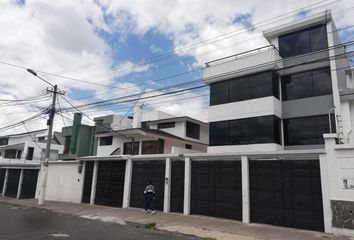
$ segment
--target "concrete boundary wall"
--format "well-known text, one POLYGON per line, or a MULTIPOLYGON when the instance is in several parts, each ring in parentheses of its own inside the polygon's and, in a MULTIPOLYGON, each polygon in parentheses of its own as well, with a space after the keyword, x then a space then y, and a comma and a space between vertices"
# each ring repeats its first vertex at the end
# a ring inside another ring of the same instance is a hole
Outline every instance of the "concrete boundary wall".
MULTIPOLYGON (((352 207, 354 199, 354 190, 344 189, 343 180, 352 176, 354 182, 354 146, 336 144, 336 135, 325 135, 326 145, 326 149, 300 150, 286 150, 269 152, 247 153, 232 153, 214 154, 204 153, 170 154, 142 155, 133 156, 123 155, 100 157, 94 156, 78 158, 76 161, 59 161, 50 163, 49 166, 46 199, 51 200, 80 203, 82 198, 84 177, 84 167, 80 173, 80 165, 86 161, 94 161, 96 166, 101 161, 127 161, 125 173, 123 201, 123 208, 130 208, 130 194, 133 162, 138 161, 166 161, 166 166, 165 187, 164 212, 169 212, 171 198, 170 190, 171 192, 171 161, 178 160, 185 162, 184 194, 184 204, 183 213, 187 215, 191 213, 191 163, 194 161, 216 161, 220 160, 227 161, 241 161, 242 165, 242 205, 243 217, 242 221, 245 223, 250 223, 250 190, 249 181, 249 161, 255 160, 260 161, 264 160, 268 161, 307 160, 319 160, 320 164, 324 220, 324 228, 325 232, 349 235, 354 235, 354 231, 350 226, 342 221, 335 221, 333 216, 344 221, 346 216, 339 216, 333 213, 333 208, 346 207, 352 207)), ((95 190, 91 192, 91 204, 93 204, 94 194, 95 190)), ((92 183, 92 190, 96 187, 95 176, 92 183)), ((41 176, 39 176, 38 186, 41 181, 41 176)), ((350 178, 348 185, 352 184, 350 178)), ((37 196, 40 194, 37 189, 37 196)))

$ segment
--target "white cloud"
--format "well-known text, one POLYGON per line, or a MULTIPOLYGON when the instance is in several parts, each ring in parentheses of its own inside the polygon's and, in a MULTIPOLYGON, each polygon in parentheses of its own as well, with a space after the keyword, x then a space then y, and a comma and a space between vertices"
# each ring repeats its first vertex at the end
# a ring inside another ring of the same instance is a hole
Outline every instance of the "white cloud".
MULTIPOLYGON (((184 0, 165 1, 161 0, 114 0, 85 0, 79 1, 63 0, 59 1, 29 0, 23 5, 10 1, 0 1, 0 60, 45 71, 91 81, 111 87, 103 87, 80 83, 45 75, 43 77, 58 84, 64 89, 69 90, 75 88, 97 91, 97 98, 104 99, 128 95, 145 89, 139 84, 124 82, 123 77, 131 73, 139 73, 155 69, 159 65, 142 65, 127 61, 118 66, 119 71, 111 71, 114 61, 111 47, 99 33, 119 33, 123 42, 130 33, 143 36, 147 31, 154 30, 172 40, 174 48, 179 55, 191 56, 195 58, 194 66, 201 65, 207 61, 247 50, 267 44, 264 38, 258 37, 265 28, 291 21, 300 16, 287 17, 265 24, 261 27, 239 32, 245 25, 262 23, 266 20, 317 2, 316 0, 283 0, 280 7, 267 1, 255 0, 246 1, 234 0, 196 0, 192 1, 184 0), (106 94, 101 93, 112 90, 114 86, 126 89, 106 94), (207 41, 215 37, 217 41, 207 41), (217 38, 223 34, 225 38, 217 38)), ((32 96, 48 86, 23 70, 0 65, 0 94, 7 98, 23 98, 32 96)), ((175 97, 176 102, 153 104, 158 101, 149 101, 153 107, 179 115, 190 115, 206 120, 205 98, 186 100, 175 97)), ((322 11, 330 7, 334 13, 349 7, 352 0, 343 0, 331 5, 324 5, 335 1, 327 1, 311 13, 322 11)), ((351 25, 354 21, 354 12, 345 12, 334 16, 338 28, 351 25)), ((0 127, 7 123, 22 119, 22 115, 8 115, 0 114, 0 127)), ((34 114, 30 109, 22 106, 12 112, 23 112, 23 118, 34 114)), ((154 44, 149 48, 157 54, 161 50, 158 44, 154 44)), ((92 114, 102 114, 112 112, 103 110, 92 114)), ((73 101, 78 105, 85 101, 73 101)), ((5 112, 11 113, 12 109, 8 108, 5 112)), ((189 93, 192 98, 196 93, 189 93)))
MULTIPOLYGON (((284 16, 284 14, 319 2, 318 1, 298 0, 300 1, 286 0, 282 1, 281 6, 276 7, 268 1, 253 0, 249 1, 235 1, 227 0, 211 1, 197 0, 193 1, 183 0, 168 1, 158 0, 147 1, 139 0, 132 2, 128 0, 111 1, 107 0, 100 0, 106 9, 106 13, 111 15, 119 24, 117 25, 128 27, 133 33, 142 35, 148 31, 154 29, 167 36, 173 39, 175 49, 181 55, 189 55, 195 57, 197 61, 200 65, 207 61, 223 56, 250 49, 267 44, 264 38, 250 41, 243 41, 258 36, 263 30, 272 26, 292 21, 300 16, 294 13, 284 16), (269 22, 258 28, 238 33, 238 30, 243 29, 245 24, 260 24, 277 16, 283 16, 275 21, 269 22), (201 44, 197 47, 189 48, 182 51, 177 50, 206 41, 230 32, 234 32, 238 34, 230 34, 222 40, 214 41, 209 44, 201 44), (223 50, 219 49, 241 41, 243 42, 223 50), (124 13, 124 18, 119 17, 124 13), (199 55, 206 52, 209 54, 199 55), (237 18, 240 20, 235 22, 237 18)), ((327 1, 313 6, 314 10, 307 13, 308 14, 323 11, 328 8, 332 9, 334 13, 340 10, 348 7, 349 0, 344 0, 334 4, 334 1, 327 1)), ((339 25, 351 24, 354 19, 353 14, 348 13, 343 16, 339 15, 334 15, 339 25)))

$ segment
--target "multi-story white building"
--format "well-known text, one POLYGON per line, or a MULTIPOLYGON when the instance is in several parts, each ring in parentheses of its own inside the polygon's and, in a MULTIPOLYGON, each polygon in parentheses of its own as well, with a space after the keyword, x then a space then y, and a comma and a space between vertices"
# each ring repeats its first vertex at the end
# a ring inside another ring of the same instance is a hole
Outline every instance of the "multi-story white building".
MULTIPOLYGON (((13 159, 16 160, 30 160, 39 161, 44 158, 44 154, 46 149, 47 135, 47 129, 35 131, 8 135, 4 136, 0 136, 0 161, 5 161, 13 159)), ((61 138, 58 133, 54 133, 51 146, 50 160, 57 160, 59 154, 62 154, 64 147, 61 142, 61 138)))
MULTIPOLYGON (((37 186, 37 180, 40 167, 40 161, 45 159, 46 144, 48 140, 47 129, 8 135, 0 137, 0 191, 2 196, 21 198, 34 198, 37 186)), ((64 146, 60 144, 63 143, 59 133, 54 133, 51 144, 51 150, 49 159, 52 161, 58 160, 58 155, 63 153, 64 146)))
POLYGON ((210 146, 207 151, 211 153, 249 151, 274 151, 290 149, 305 149, 324 148, 323 133, 338 132, 343 140, 351 133, 353 126, 349 113, 350 104, 341 102, 341 92, 347 88, 345 69, 349 67, 347 57, 329 12, 325 12, 302 21, 281 26, 265 31, 264 36, 269 41, 270 45, 246 53, 242 53, 208 63, 204 73, 205 82, 210 85, 210 104, 209 111, 210 133, 210 146))

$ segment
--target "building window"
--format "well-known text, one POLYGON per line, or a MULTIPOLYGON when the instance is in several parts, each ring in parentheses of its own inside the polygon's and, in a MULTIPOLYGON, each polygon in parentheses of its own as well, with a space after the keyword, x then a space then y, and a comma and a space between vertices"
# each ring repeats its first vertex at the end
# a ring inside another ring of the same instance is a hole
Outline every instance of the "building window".
POLYGON ((149 125, 147 121, 145 121, 141 123, 141 128, 145 129, 149 129, 149 125))
POLYGON ((0 138, 0 146, 7 145, 8 145, 8 138, 0 138))
POLYGON ((175 126, 175 122, 166 122, 164 123, 158 123, 158 129, 170 128, 174 128, 175 126))
POLYGON ((33 160, 34 148, 32 147, 28 147, 27 152, 26 160, 33 160))
POLYGON ((133 150, 133 154, 132 151, 132 142, 125 142, 124 144, 123 151, 123 155, 139 155, 139 142, 134 142, 133 150))
POLYGON ((317 26, 295 32, 281 36, 279 36, 279 47, 280 55, 285 58, 307 53, 314 51, 325 49, 328 47, 326 24, 322 24, 317 26))
POLYGON ((70 152, 71 142, 71 136, 66 136, 65 139, 64 148, 63 152, 64 154, 68 154, 70 152))
POLYGON ((38 137, 38 142, 42 142, 45 141, 45 137, 44 136, 42 137, 38 137))
POLYGON ((187 149, 192 149, 192 145, 190 144, 186 144, 185 147, 187 149))
POLYGON ((163 154, 164 152, 164 140, 162 139, 158 139, 160 140, 143 141, 142 144, 142 153, 140 154, 163 154))
POLYGON ((261 117, 251 118, 245 119, 233 120, 218 122, 214 122, 210 123, 210 146, 227 145, 242 145, 251 144, 270 143, 274 143, 281 144, 281 140, 280 119, 274 116, 265 116, 261 117))
POLYGON ((16 159, 17 157, 17 159, 21 159, 22 151, 23 150, 18 150, 17 153, 16 159))
POLYGON ((332 85, 330 68, 324 68, 315 70, 303 72, 290 75, 283 76, 281 79, 282 91, 282 98, 284 101, 304 98, 332 94, 332 85))
POLYGON ((5 151, 5 158, 15 159, 16 158, 17 150, 15 149, 8 149, 6 150, 5 151))
MULTIPOLYGON (((327 114, 322 116, 304 117, 300 118, 286 119, 284 121, 284 141, 285 145, 313 145, 324 144, 323 134, 330 132, 329 125, 329 120, 327 114)), ((334 115, 331 116, 332 120, 331 122, 332 124, 332 131, 334 132, 336 131, 334 115)))
POLYGON ((260 98, 269 96, 273 96, 279 99, 279 89, 278 76, 273 72, 267 71, 269 72, 264 72, 247 76, 237 78, 221 82, 215 83, 210 85, 210 106, 221 104, 242 101, 252 99, 260 98))
POLYGON ((100 137, 100 146, 103 146, 112 145, 113 140, 113 136, 109 136, 107 137, 100 137))
POLYGON ((186 136, 191 138, 198 139, 200 138, 200 125, 192 122, 187 121, 186 124, 186 136))
POLYGON ((227 103, 229 102, 229 81, 224 81, 220 82, 214 83, 210 85, 210 106, 227 103))

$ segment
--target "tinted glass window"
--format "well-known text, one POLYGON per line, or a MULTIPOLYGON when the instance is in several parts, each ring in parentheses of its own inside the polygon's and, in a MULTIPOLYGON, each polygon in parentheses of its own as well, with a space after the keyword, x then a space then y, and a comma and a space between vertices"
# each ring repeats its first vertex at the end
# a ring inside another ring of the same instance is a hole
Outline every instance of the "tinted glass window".
POLYGON ((282 96, 284 101, 310 97, 325 95, 328 95, 332 93, 332 85, 330 73, 330 68, 317 69, 319 70, 310 71, 284 76, 281 78, 282 86, 282 96))
POLYGON ((211 106, 214 105, 227 103, 229 100, 229 95, 228 97, 229 91, 229 83, 228 81, 224 81, 222 82, 214 83, 210 85, 210 104, 211 106))
POLYGON ((241 145, 245 144, 268 143, 276 143, 280 144, 280 119, 274 116, 266 116, 262 117, 244 119, 210 123, 210 145, 241 145))
POLYGON ((263 97, 270 96, 273 94, 272 77, 272 73, 270 72, 266 72, 268 73, 263 73, 255 75, 250 77, 251 83, 251 98, 259 98, 263 97))
POLYGON ((282 84, 283 100, 290 100, 309 97, 314 96, 313 89, 312 80, 312 76, 311 72, 303 72, 305 73, 300 73, 282 77, 282 84))
POLYGON ((322 27, 321 25, 321 27, 314 29, 313 28, 310 32, 311 45, 312 51, 314 51, 324 49, 328 47, 327 34, 326 27, 322 27))
POLYGON ((325 95, 332 94, 332 89, 331 72, 329 68, 323 68, 325 69, 321 69, 313 71, 313 83, 315 95, 325 95))
POLYGON ((133 153, 133 154, 132 153, 132 142, 125 142, 124 145, 123 150, 123 154, 126 155, 137 155, 139 154, 139 144, 140 146, 139 142, 134 142, 133 153))
MULTIPOLYGON (((325 116, 306 117, 302 118, 288 119, 284 120, 284 129, 285 145, 311 145, 324 144, 323 134, 330 132, 329 125, 329 121, 328 116, 324 115, 325 116)), ((335 133, 335 123, 333 115, 332 117, 332 129, 335 133)))
POLYGON ((107 137, 101 137, 100 140, 100 146, 112 145, 113 137, 114 136, 109 136, 107 137))
POLYGON ((0 146, 5 145, 9 144, 8 143, 8 138, 0 138, 0 146))
POLYGON ((215 105, 246 100, 265 97, 270 96, 274 96, 279 98, 279 90, 278 77, 275 73, 271 72, 265 72, 256 74, 232 79, 227 81, 211 84, 210 93, 210 106, 215 105))
POLYGON ((200 135, 200 125, 192 122, 187 121, 186 132, 186 136, 191 138, 198 139, 199 139, 200 135))
POLYGON ((160 139, 156 141, 143 141, 142 144, 142 154, 161 154, 163 153, 164 145, 164 140, 160 139))
POLYGON ((228 145, 229 143, 229 132, 228 121, 223 121, 221 122, 212 122, 209 124, 210 128, 210 144, 211 146, 220 145, 228 145))
POLYGON ((324 49, 328 47, 326 27, 323 23, 321 25, 302 30, 285 35, 279 37, 279 47, 280 53, 282 57, 289 57, 307 53, 318 50, 324 49))
POLYGON ((243 78, 238 78, 231 80, 230 79, 230 83, 229 94, 230 98, 229 102, 233 102, 246 100, 251 98, 251 85, 249 77, 241 77, 243 78))
POLYGON ((158 123, 158 129, 170 128, 174 128, 175 126, 175 122, 167 122, 165 123, 158 123))

